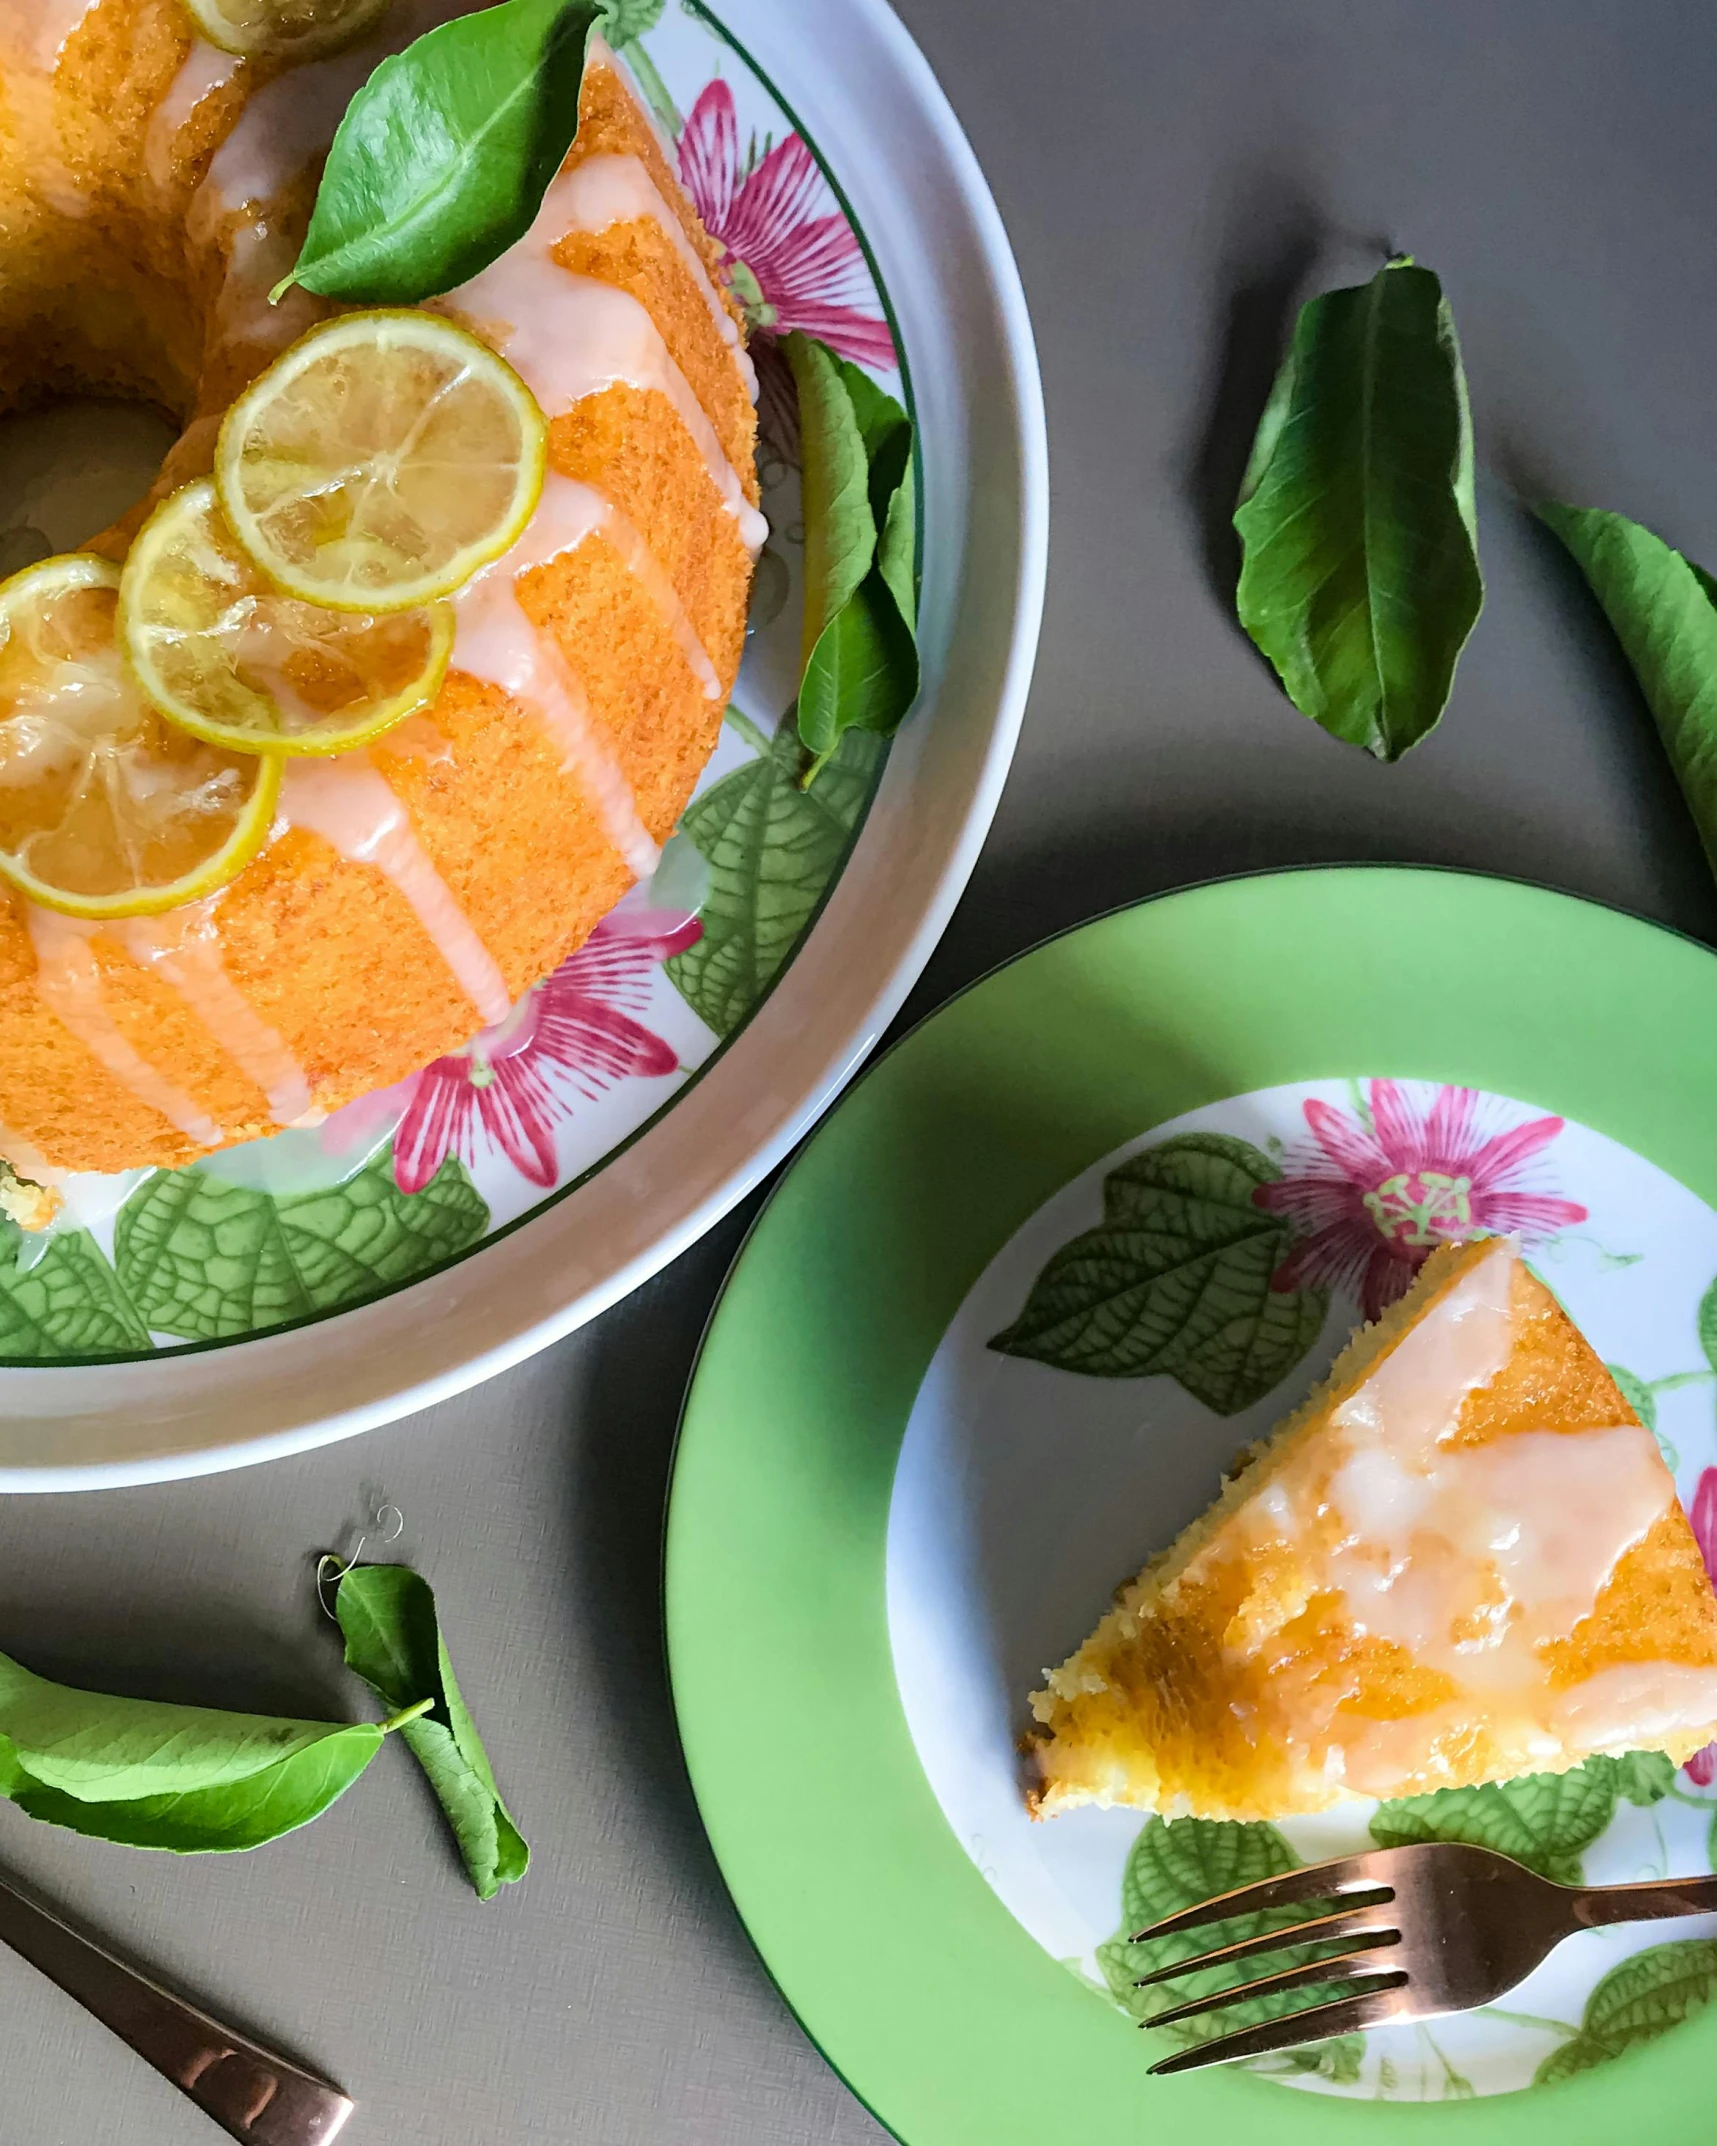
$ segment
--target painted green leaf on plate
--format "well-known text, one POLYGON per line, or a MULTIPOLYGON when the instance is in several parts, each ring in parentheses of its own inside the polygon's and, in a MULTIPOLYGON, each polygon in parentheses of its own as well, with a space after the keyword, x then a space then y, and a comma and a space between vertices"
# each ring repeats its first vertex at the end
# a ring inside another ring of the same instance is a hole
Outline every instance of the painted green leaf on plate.
POLYGON ((1445 1790, 1381 1804, 1370 1824, 1371 1837, 1383 1848, 1434 1840, 1465 1842, 1498 1850, 1558 1883, 1583 1883, 1582 1855, 1610 1825, 1620 1799, 1647 1806, 1668 1794, 1675 1768, 1662 1754, 1638 1753, 1619 1757, 1595 1757, 1562 1775, 1536 1774, 1480 1787, 1445 1790))
POLYGON ((459 1161, 451 1157, 421 1194, 404 1195, 393 1182, 390 1157, 384 1150, 346 1183, 330 1190, 278 1198, 230 1183, 196 1167, 153 1176, 128 1199, 115 1228, 116 1263, 121 1281, 151 1328, 202 1341, 250 1332, 359 1301, 435 1267, 479 1239, 488 1228, 489 1211, 459 1161))
POLYGON ((1708 1364, 1717 1370, 1717 1281, 1713 1281, 1701 1301, 1698 1312, 1698 1329, 1700 1344, 1708 1364))
POLYGON ((481 1899, 492 1899, 501 1885, 519 1881, 529 1866, 529 1850, 501 1798, 487 1755, 456 1681, 429 1584, 407 1566, 364 1564, 342 1574, 334 1604, 346 1645, 346 1662, 396 1714, 430 1698, 433 1710, 401 1725, 400 1732, 427 1776, 454 1833, 473 1884, 481 1899))
POLYGON ((384 1739, 381 1725, 321 1723, 235 1713, 103 1695, 51 1682, 0 1655, 0 1790, 33 1818, 121 1844, 190 1854, 251 1849, 316 1817, 361 1774, 384 1739))
POLYGON ((604 16, 599 0, 503 0, 501 4, 443 23, 380 64, 348 106, 328 155, 306 239, 291 279, 320 294, 367 305, 409 305, 449 291, 473 277, 524 235, 576 135, 587 39, 604 16))
POLYGON ((1466 388, 1452 316, 1434 273, 1404 261, 1386 266, 1366 286, 1329 292, 1304 306, 1258 431, 1234 519, 1244 553, 1236 603, 1242 625, 1273 665, 1296 708, 1331 732, 1387 761, 1396 759, 1433 729, 1447 702, 1457 661, 1482 605, 1473 487, 1473 446, 1466 388))
MULTIPOLYGON (((1251 1962, 1216 1968, 1144 1991, 1132 1987, 1137 1977, 1220 1944, 1296 1924, 1316 1909, 1303 1903, 1174 1934, 1145 1945, 1132 1944, 1130 1933, 1222 1892, 1300 1867, 1301 1860, 1273 1826, 1190 1819, 1151 1820, 1144 1826, 1130 1854, 1123 1882, 1120 1931, 1096 1951, 1099 1964, 1115 2000, 1142 2022, 1170 2004, 1217 1993, 1260 1972, 1251 1962)), ((1363 2046, 1360 2036, 1346 2036, 1258 2061, 1268 2068, 1318 2072, 1340 2084, 1358 2079, 1363 2046)), ((1337 1993, 1314 1986, 1250 2000, 1220 2013, 1222 2031, 1259 2024, 1337 1993)), ((1213 2018, 1195 2017, 1159 2032, 1178 2042, 1199 2041, 1217 2029, 1213 2018)), ((1268 1956, 1271 1970, 1314 1960, 1320 1948, 1302 1945, 1268 1956)))
MULTIPOLYGON (((1536 511, 1571 553, 1603 610, 1644 695, 1713 870, 1717 870, 1717 606, 1705 573, 1648 529, 1618 514, 1543 502, 1536 511)), ((1716 1364, 1710 1318, 1702 1305, 1700 1327, 1709 1360, 1716 1364)))
POLYGON ((1657 1415, 1656 1398, 1646 1383, 1626 1367, 1612 1363, 1605 1366, 1624 1398, 1644 1425, 1655 1432, 1657 1415))
POLYGON ((759 757, 723 777, 688 808, 680 824, 709 865, 709 889, 699 942, 666 962, 667 974, 705 1024, 724 1037, 739 1026, 768 989, 812 918, 844 855, 869 796, 881 741, 864 732, 851 732, 810 791, 800 788, 801 744, 790 715, 767 742, 754 732, 759 757))
POLYGON ((1276 1291, 1270 1283, 1291 1242, 1283 1219, 1253 1204, 1255 1189, 1280 1177, 1275 1163, 1248 1143, 1222 1134, 1177 1135, 1129 1160, 1104 1179, 1104 1222, 1061 1247, 1039 1274, 1020 1316, 989 1344, 993 1349, 1087 1375, 1117 1378, 1167 1374, 1219 1415, 1235 1414, 1269 1393, 1305 1355, 1324 1326, 1328 1298, 1322 1290, 1276 1291))
POLYGON ((0 1359, 23 1360, 136 1353, 152 1347, 149 1331, 93 1237, 85 1230, 57 1232, 32 1265, 18 1265, 18 1247, 0 1246, 0 1359))
POLYGON ((1652 1946, 1632 1955, 1603 1977, 1588 1999, 1579 2034, 1550 2055, 1538 2069, 1534 2084, 1552 2084, 1620 2056, 1633 2047, 1656 2038, 1710 2004, 1717 1993, 1717 1940, 1695 1939, 1652 1946))

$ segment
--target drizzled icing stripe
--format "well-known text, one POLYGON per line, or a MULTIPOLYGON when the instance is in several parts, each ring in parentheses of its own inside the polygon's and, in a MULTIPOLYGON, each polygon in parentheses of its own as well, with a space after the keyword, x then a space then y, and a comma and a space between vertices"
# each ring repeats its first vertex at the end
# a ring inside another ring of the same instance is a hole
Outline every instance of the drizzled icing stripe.
POLYGON ((669 621, 709 694, 719 697, 720 684, 667 579, 625 517, 595 489, 551 471, 533 519, 511 550, 474 577, 455 597, 457 625, 453 665, 470 676, 498 686, 537 714, 561 748, 564 768, 579 780, 596 806, 610 839, 638 878, 654 871, 660 852, 638 814, 635 796, 592 713, 587 696, 553 636, 540 634, 517 599, 519 577, 573 550, 589 536, 600 533, 623 552, 642 552, 661 587, 642 577, 650 594, 673 605, 669 621))
POLYGON ((596 237, 621 222, 647 221, 655 225, 673 248, 701 295, 754 403, 758 397, 755 366, 744 347, 737 324, 719 293, 704 260, 687 235, 681 219, 667 203, 643 161, 631 153, 604 153, 590 156, 558 178, 551 189, 563 220, 559 236, 576 231, 596 237))
POLYGON ((727 457, 710 420, 645 307, 629 291, 561 268, 551 252, 572 223, 564 189, 577 187, 577 168, 552 183, 528 234, 494 264, 448 295, 447 304, 475 323, 518 370, 549 417, 568 413, 581 401, 618 384, 662 394, 671 404, 693 441, 748 552, 755 557, 768 536, 768 522, 748 500, 739 474, 727 457))
POLYGON ((118 928, 118 938, 134 962, 159 974, 177 993, 226 1054, 265 1095, 274 1123, 284 1127, 307 1115, 313 1106, 309 1083, 277 1031, 261 1018, 232 981, 224 965, 212 902, 202 902, 163 917, 129 920, 118 928))
POLYGON ((166 94, 152 114, 144 139, 144 164, 152 181, 164 190, 173 178, 173 155, 179 133, 209 97, 229 85, 244 62, 241 57, 221 51, 199 37, 176 74, 166 94))
POLYGON ((153 1108, 191 1142, 205 1148, 219 1145, 225 1136, 222 1128, 189 1096, 150 1064, 121 1032, 107 1006, 92 943, 97 926, 26 903, 26 918, 38 964, 37 988, 50 1010, 104 1068, 139 1100, 153 1108))
POLYGON ((321 837, 347 861, 379 870, 408 902, 453 976, 488 1026, 501 1021, 513 1004, 503 976, 417 836, 404 805, 367 756, 358 752, 322 762, 301 761, 289 766, 283 782, 276 827, 298 826, 321 837))

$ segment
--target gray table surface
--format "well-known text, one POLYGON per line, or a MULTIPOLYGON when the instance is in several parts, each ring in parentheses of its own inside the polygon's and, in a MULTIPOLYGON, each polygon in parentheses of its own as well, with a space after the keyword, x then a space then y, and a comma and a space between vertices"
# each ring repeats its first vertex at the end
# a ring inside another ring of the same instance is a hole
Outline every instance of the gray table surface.
MULTIPOLYGON (((901 0, 985 163, 1021 261, 1046 372, 1054 485, 1053 565, 1037 684, 1019 758, 988 848, 913 1012, 1054 929, 1133 897, 1223 872, 1348 857, 1426 861, 1512 873, 1604 899, 1712 938, 1717 898, 1642 709, 1564 564, 1510 500, 1514 481, 1631 512, 1717 565, 1717 503, 1709 479, 1717 339, 1717 259, 1705 230, 1717 171, 1717 28, 1698 0, 1352 0, 901 0), (1225 517, 1288 311, 1303 287, 1364 271, 1373 241, 1411 250, 1445 276, 1463 336, 1487 481, 1480 497, 1489 598, 1442 731, 1394 770, 1326 739, 1287 708, 1230 621, 1225 517)), ((671 1436, 698 1335, 744 1225, 741 1215, 595 1326, 492 1385, 416 1419, 294 1462, 184 1486, 0 1506, 0 1643, 45 1672, 165 1696, 282 1711, 341 1710, 350 1698, 309 1596, 309 1556, 383 1496, 404 1510, 403 1552, 432 1575, 505 1786, 537 1855, 528 1883, 488 1908, 470 1895, 402 1748, 312 1829, 250 1857, 177 1863, 64 1838, 0 1809, 0 1863, 225 2014, 324 2067, 361 2100, 353 2146, 685 2141, 690 2146, 854 2146, 883 2134, 809 2046, 752 1954, 723 1892, 682 1774, 661 1660, 658 1542, 671 1436)), ((65 1999, 0 1951, 6 2146, 200 2146, 213 2128, 65 1999)))

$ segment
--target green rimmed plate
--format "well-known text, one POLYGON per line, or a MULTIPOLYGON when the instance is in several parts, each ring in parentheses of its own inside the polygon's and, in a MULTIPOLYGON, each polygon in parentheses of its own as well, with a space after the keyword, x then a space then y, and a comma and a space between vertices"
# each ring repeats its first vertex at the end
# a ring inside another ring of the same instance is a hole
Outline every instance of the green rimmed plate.
MULTIPOLYGON (((1160 2123, 1309 2139, 1345 2125, 1400 2129, 1399 2101, 1461 2101, 1445 2118, 1484 2138, 1606 2140, 1626 2121, 1700 2121, 1717 2040, 1717 1945, 1694 1923, 1661 1960, 1638 1933, 1559 1972, 1551 1995, 1383 2060, 1374 2049, 1278 2080, 1233 2073, 1150 2081, 1150 2048, 1107 1988, 1101 1946, 1120 1928, 1144 1830, 1131 1820, 1052 1849, 1072 1820, 1011 1832, 1002 1755, 1028 1681, 1092 1623, 1110 1584, 1175 1533, 1210 1490, 1213 1465, 1298 1398, 1356 1317, 1366 1261, 1306 1282, 1329 1300, 1306 1346, 1254 1353, 1251 1382, 1083 1369, 986 1347, 1024 1309, 1053 1251, 1102 1218, 1102 1178, 1120 1162, 1203 1128, 1245 1144, 1281 1178, 1337 1175, 1314 1119, 1350 1160, 1375 1151, 1381 1256, 1463 1225, 1523 1227, 1542 1271, 1648 1400, 1690 1505, 1702 1499, 1717 1450, 1698 1312, 1717 1266, 1716 962, 1702 947, 1584 902, 1466 875, 1359 868, 1259 877, 1166 897, 1084 927, 1015 962, 944 1009, 871 1072, 802 1155, 759 1224, 713 1322, 687 1408, 668 1533, 668 1626, 676 1702, 696 1792, 725 1874, 771 1972, 833 2064, 909 2146, 1005 2146, 1063 2136, 1144 2137, 1160 2123)), ((1690 1768, 1545 1845, 1586 1870, 1706 1867, 1711 1782, 1690 1768)), ((1288 1853, 1334 1852, 1297 1834, 1288 1853)))

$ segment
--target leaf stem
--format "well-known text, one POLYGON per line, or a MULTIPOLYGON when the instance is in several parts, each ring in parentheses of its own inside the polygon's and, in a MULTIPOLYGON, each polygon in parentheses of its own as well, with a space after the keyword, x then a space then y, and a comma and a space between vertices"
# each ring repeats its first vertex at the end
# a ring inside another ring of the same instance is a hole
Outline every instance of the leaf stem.
POLYGON ((649 104, 671 138, 677 141, 683 130, 684 122, 660 74, 639 39, 633 38, 619 48, 619 54, 631 69, 649 104))
POLYGON ((730 704, 725 713, 725 720, 748 743, 759 756, 766 756, 770 749, 770 741, 756 724, 735 707, 730 704))
POLYGON ((1717 1370, 1707 1368, 1701 1370, 1672 1374, 1656 1380, 1646 1382, 1646 1391, 1653 1393, 1673 1391, 1691 1385, 1709 1382, 1717 1378, 1717 1370))
POLYGON ((387 1718, 381 1725, 384 1735, 391 1734, 432 1711, 436 1702, 432 1696, 425 1698, 387 1718))

